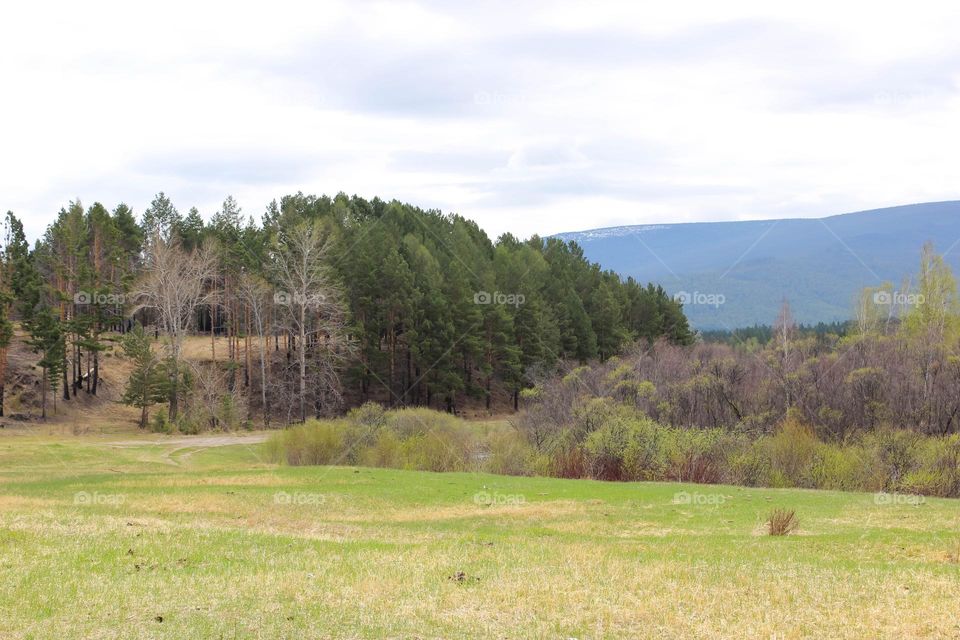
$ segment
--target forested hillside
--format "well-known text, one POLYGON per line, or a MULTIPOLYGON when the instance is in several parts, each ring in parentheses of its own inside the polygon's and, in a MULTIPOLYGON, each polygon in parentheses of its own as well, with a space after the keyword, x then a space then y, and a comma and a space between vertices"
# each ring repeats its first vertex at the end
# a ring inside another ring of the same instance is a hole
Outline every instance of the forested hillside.
POLYGON ((295 194, 271 203, 258 223, 229 196, 207 222, 195 207, 183 215, 162 192, 139 217, 124 203, 113 208, 70 202, 31 249, 15 213, 6 214, 0 289, 0 412, 7 354, 17 326, 36 358, 42 415, 54 394, 66 403, 80 395, 95 396, 111 344, 118 346, 135 365, 122 400, 142 409, 142 425, 152 405, 167 404, 157 421, 174 420, 182 431, 272 419, 285 423, 337 412, 349 405, 372 399, 392 405, 424 405, 455 411, 467 402, 488 408, 516 406, 520 390, 531 383, 531 372, 549 368, 560 360, 604 360, 634 339, 688 343, 693 340, 681 307, 658 286, 622 278, 587 261, 576 244, 536 237, 522 241, 507 234, 493 242, 476 224, 464 218, 396 202, 295 194), (190 341, 209 336, 209 354, 199 359, 190 355, 190 341))

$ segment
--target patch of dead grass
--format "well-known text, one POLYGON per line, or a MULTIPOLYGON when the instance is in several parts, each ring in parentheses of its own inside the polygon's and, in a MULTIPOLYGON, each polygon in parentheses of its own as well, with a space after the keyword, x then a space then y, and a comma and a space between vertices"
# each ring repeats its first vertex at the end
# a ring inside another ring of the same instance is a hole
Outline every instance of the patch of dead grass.
POLYGON ((191 476, 173 475, 156 477, 147 479, 125 480, 118 480, 113 484, 118 487, 131 488, 147 488, 166 487, 177 488, 231 486, 255 487, 260 486, 294 486, 290 479, 268 474, 250 474, 246 475, 216 476, 205 476, 201 475, 191 476))
POLYGON ((377 521, 392 522, 425 522, 477 518, 508 518, 512 520, 547 520, 585 514, 588 509, 583 503, 572 501, 555 501, 551 502, 526 503, 515 505, 502 505, 482 506, 471 503, 448 505, 429 505, 422 507, 379 511, 373 514, 339 516, 338 519, 349 521, 369 521, 373 516, 377 521))
POLYGON ((31 509, 50 508, 57 504, 57 500, 52 499, 0 494, 0 512, 5 511, 24 510, 31 509))

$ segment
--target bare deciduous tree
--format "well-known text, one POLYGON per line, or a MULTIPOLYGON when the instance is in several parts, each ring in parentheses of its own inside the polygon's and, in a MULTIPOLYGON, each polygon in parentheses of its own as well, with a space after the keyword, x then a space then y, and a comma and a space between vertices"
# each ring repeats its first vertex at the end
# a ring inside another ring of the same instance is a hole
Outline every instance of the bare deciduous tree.
POLYGON ((231 385, 229 379, 230 373, 219 368, 215 363, 203 364, 187 361, 195 384, 189 397, 191 401, 187 409, 188 418, 195 420, 199 431, 201 424, 212 430, 221 429, 235 429, 240 426, 246 403, 242 390, 236 385, 231 385))
POLYGON ((307 418, 307 397, 312 397, 318 414, 323 403, 339 398, 340 381, 338 370, 353 348, 346 331, 346 313, 341 294, 329 264, 331 241, 329 229, 320 221, 299 225, 280 238, 278 249, 274 257, 274 270, 276 281, 280 289, 275 295, 281 326, 293 339, 296 356, 299 415, 301 422, 307 418), (308 394, 308 378, 312 386, 308 394))
POLYGON ((207 284, 213 273, 214 257, 212 253, 200 248, 192 252, 185 252, 176 239, 166 239, 155 233, 147 249, 144 273, 133 292, 134 311, 145 308, 156 311, 159 328, 167 338, 167 355, 170 360, 170 375, 169 416, 172 421, 177 417, 183 342, 195 320, 195 312, 200 305, 205 304, 210 293, 207 284))
POLYGON ((238 292, 249 310, 251 328, 256 332, 259 360, 261 403, 265 425, 269 427, 270 415, 270 407, 268 403, 267 386, 267 358, 266 349, 268 312, 270 303, 271 288, 267 282, 255 274, 244 272, 241 277, 238 288, 238 292))

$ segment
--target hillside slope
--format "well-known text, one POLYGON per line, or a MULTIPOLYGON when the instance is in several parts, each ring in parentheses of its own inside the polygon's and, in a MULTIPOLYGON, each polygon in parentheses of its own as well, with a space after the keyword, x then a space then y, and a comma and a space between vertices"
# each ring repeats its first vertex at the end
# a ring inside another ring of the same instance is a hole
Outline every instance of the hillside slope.
POLYGON ((821 218, 628 226, 558 234, 563 239, 579 242, 589 259, 623 275, 662 283, 671 294, 689 293, 685 311, 696 328, 732 328, 774 321, 783 297, 788 299, 799 322, 844 320, 851 317, 854 297, 861 288, 888 280, 898 284, 917 273, 921 246, 931 240, 955 270, 960 267, 960 201, 906 205, 821 218))

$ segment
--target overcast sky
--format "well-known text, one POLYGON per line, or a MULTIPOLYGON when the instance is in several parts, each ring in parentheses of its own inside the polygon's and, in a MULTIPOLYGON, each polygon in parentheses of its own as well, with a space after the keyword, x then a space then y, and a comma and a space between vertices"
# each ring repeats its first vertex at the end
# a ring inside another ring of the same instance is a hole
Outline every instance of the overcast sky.
POLYGON ((0 33, 0 210, 11 209, 25 219, 31 237, 36 237, 67 201, 129 203, 139 214, 157 191, 165 190, 182 212, 195 205, 208 217, 230 193, 257 219, 270 200, 295 191, 382 196, 470 216, 494 236, 508 230, 523 236, 622 224, 823 215, 918 201, 957 199, 960 188, 960 14, 953 3, 768 2, 467 2, 362 3, 358 2, 152 3, 21 2, 4 5, 0 33))

